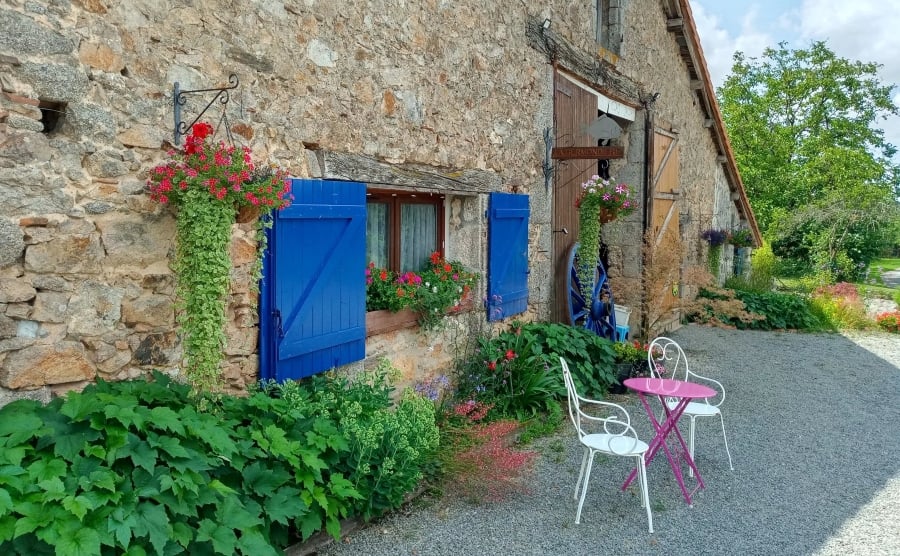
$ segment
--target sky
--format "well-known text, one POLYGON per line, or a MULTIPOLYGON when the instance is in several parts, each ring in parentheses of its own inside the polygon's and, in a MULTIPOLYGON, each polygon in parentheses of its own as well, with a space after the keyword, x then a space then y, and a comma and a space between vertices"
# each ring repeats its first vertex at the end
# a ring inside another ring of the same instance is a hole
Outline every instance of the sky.
MULTIPOLYGON (((720 86, 731 70, 733 53, 738 50, 748 57, 760 56, 764 48, 786 41, 791 49, 806 48, 815 40, 825 40, 828 47, 840 57, 863 62, 875 62, 882 65, 879 76, 883 84, 896 86, 893 92, 895 104, 900 105, 900 0, 747 0, 689 0, 708 67, 715 87, 720 86)), ((900 148, 900 116, 877 122, 885 132, 887 141, 900 148)))

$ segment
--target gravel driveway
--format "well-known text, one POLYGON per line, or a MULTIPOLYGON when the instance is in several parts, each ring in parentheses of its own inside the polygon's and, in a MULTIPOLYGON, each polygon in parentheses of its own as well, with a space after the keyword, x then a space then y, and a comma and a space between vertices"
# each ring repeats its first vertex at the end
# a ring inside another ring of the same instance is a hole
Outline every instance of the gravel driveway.
MULTIPOLYGON (((555 436, 534 443, 541 454, 531 479, 530 492, 514 496, 502 503, 476 505, 450 497, 418 500, 411 511, 380 520, 321 550, 320 555, 464 555, 733 554, 900 555, 900 434, 900 338, 883 333, 813 334, 737 331, 689 325, 671 334, 685 349, 694 370, 722 381, 727 391, 724 414, 735 470, 730 472, 717 420, 698 420, 697 463, 707 486, 695 495, 693 508, 686 505, 662 452, 647 468, 655 532, 650 534, 634 486, 624 493, 619 489, 630 468, 625 458, 597 458, 580 525, 574 524, 575 502, 571 499, 582 453, 569 423, 555 436)), ((651 439, 649 422, 635 397, 624 398, 642 439, 651 439)))

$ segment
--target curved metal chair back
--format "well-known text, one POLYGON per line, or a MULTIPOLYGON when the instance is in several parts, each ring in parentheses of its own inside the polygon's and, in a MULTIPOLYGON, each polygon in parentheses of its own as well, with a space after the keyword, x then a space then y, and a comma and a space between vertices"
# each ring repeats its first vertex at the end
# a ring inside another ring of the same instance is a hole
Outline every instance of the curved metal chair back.
MULTIPOLYGON (((719 417, 730 468, 733 470, 733 466, 724 425, 724 419, 720 407, 725 399, 725 390, 722 384, 714 379, 700 375, 690 370, 687 358, 684 352, 677 342, 670 338, 661 336, 654 339, 649 346, 648 355, 648 364, 651 375, 656 378, 667 378, 701 383, 716 390, 716 397, 690 402, 684 411, 684 415, 690 418, 689 445, 689 452, 693 458, 694 452, 696 421, 697 417, 719 417)), ((678 402, 674 398, 665 400, 668 406, 673 407, 678 402)), ((692 469, 688 475, 693 476, 692 469)))
POLYGON ((647 514, 649 531, 653 533, 652 516, 650 506, 644 455, 648 449, 648 445, 640 440, 630 422, 630 416, 622 406, 609 402, 588 399, 579 395, 567 363, 561 356, 560 362, 567 391, 569 415, 584 451, 581 468, 576 485, 574 498, 579 500, 576 515, 575 524, 579 523, 595 454, 602 453, 635 458, 638 474, 642 506, 647 514), (589 412, 588 408, 597 409, 602 415, 589 412), (590 432, 588 428, 602 429, 602 432, 590 432))

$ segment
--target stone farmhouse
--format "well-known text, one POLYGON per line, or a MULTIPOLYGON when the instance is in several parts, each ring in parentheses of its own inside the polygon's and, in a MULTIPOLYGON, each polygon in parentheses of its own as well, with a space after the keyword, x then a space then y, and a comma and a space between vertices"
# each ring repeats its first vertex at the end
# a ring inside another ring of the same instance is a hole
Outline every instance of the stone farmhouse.
MULTIPOLYGON (((702 229, 746 227, 760 240, 715 99, 688 0, 502 1, 464 0, 256 0, 232 3, 170 0, 7 0, 0 9, 0 376, 0 403, 19 397, 44 399, 99 378, 116 380, 140 376, 155 368, 176 373, 183 357, 175 319, 172 262, 175 228, 173 210, 150 200, 145 186, 148 173, 175 143, 174 84, 182 90, 229 88, 227 104, 216 100, 203 117, 221 131, 228 127, 236 144, 250 146, 256 158, 289 170, 301 206, 308 190, 358 205, 368 224, 339 242, 307 221, 276 220, 261 295, 249 286, 255 247, 252 222, 239 221, 232 230, 233 285, 229 301, 225 374, 229 387, 239 389, 260 377, 291 378, 388 356, 410 382, 445 369, 453 353, 448 331, 422 331, 412 321, 378 321, 365 314, 364 301, 341 295, 341 285, 359 286, 364 270, 342 266, 344 248, 380 245, 397 265, 402 249, 436 249, 482 275, 483 287, 467 315, 565 321, 568 253, 579 232, 574 192, 585 179, 603 169, 642 192, 641 210, 603 227, 604 255, 615 284, 640 284, 642 239, 646 231, 684 246, 683 267, 705 263, 702 229), (399 233, 384 235, 383 216, 399 221, 399 233), (308 297, 289 297, 298 288, 308 297)), ((193 95, 181 109, 184 122, 198 116, 214 93, 193 95)), ((735 266, 730 246, 721 257, 723 277, 735 266)))

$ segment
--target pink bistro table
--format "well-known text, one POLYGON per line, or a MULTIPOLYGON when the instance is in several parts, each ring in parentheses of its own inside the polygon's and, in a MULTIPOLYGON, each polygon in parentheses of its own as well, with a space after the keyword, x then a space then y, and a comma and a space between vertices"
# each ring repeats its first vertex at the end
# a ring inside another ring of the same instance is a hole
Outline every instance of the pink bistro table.
MULTIPOLYGON (((661 447, 664 451, 688 505, 692 505, 691 496, 700 488, 706 488, 691 456, 685 442, 677 427, 677 423, 689 402, 694 399, 715 397, 716 393, 712 388, 699 384, 678 380, 648 377, 627 379, 623 383, 627 388, 636 391, 656 432, 645 455, 645 462, 647 467, 661 447), (680 466, 667 444, 667 439, 673 431, 681 446, 680 454, 694 473, 698 483, 697 487, 689 493, 686 488, 680 466), (658 397, 665 412, 665 419, 660 423, 647 400, 648 395, 658 397), (676 401, 674 408, 669 406, 667 399, 676 401)), ((634 479, 637 473, 636 467, 628 477, 622 487, 623 492, 634 479)))

